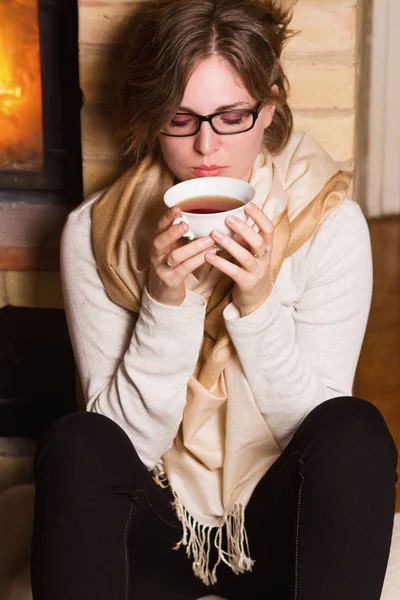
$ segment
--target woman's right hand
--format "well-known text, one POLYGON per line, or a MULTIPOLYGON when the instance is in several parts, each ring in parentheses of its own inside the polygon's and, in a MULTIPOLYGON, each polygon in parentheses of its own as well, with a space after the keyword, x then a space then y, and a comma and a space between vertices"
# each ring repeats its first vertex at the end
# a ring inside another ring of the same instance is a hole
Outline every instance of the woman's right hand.
POLYGON ((210 252, 216 253, 214 240, 210 237, 199 238, 187 243, 186 238, 181 238, 188 230, 188 225, 183 222, 174 225, 173 221, 181 215, 181 209, 176 206, 168 210, 159 221, 150 246, 150 266, 147 284, 147 289, 151 297, 159 303, 174 306, 178 306, 184 301, 186 294, 184 282, 187 276, 205 263, 205 253, 210 252), (174 266, 171 268, 167 266, 167 262, 174 266))

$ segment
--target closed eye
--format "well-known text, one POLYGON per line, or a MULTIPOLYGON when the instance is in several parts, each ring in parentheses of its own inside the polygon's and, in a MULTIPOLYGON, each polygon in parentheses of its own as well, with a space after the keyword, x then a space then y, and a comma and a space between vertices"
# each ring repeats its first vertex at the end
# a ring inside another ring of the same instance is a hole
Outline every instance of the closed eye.
POLYGON ((178 120, 172 119, 174 120, 171 120, 170 124, 176 127, 182 127, 188 124, 189 122, 189 120, 188 119, 184 120, 178 120))
POLYGON ((243 122, 243 118, 241 116, 240 118, 234 119, 230 119, 224 118, 222 119, 224 123, 232 125, 239 124, 243 122))
POLYGON ((193 122, 194 118, 188 115, 184 115, 176 114, 172 120, 171 120, 170 124, 177 127, 182 127, 189 124, 193 122))
POLYGON ((220 115, 221 120, 226 124, 228 125, 232 125, 239 124, 243 123, 244 119, 249 116, 248 114, 239 112, 230 112, 228 113, 224 113, 220 115))

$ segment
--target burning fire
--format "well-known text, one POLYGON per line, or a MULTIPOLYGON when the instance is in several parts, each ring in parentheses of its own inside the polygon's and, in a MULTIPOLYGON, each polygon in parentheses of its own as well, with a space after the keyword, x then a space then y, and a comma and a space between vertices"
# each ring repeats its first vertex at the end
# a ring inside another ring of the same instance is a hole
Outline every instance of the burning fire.
POLYGON ((0 7, 0 169, 41 169, 43 165, 42 102, 38 10, 38 0, 1 0, 0 7))

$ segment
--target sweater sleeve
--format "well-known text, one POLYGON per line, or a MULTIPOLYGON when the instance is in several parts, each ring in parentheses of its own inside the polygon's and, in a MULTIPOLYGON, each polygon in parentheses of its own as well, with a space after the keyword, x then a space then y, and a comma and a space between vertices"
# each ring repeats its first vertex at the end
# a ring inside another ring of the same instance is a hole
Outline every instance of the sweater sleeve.
POLYGON ((151 469, 171 445, 179 427, 186 401, 187 383, 194 370, 200 349, 204 329, 205 301, 200 295, 189 291, 183 304, 177 307, 163 305, 153 300, 145 288, 139 317, 115 303, 107 296, 98 272, 92 248, 90 214, 87 206, 75 210, 70 216, 64 228, 61 246, 61 273, 66 315, 75 358, 83 389, 87 410, 105 415, 117 423, 128 434, 142 462, 151 469))
POLYGON ((225 310, 226 325, 257 403, 281 447, 286 447, 301 422, 314 407, 330 398, 351 395, 354 377, 369 314, 372 290, 372 263, 369 230, 358 204, 346 199, 342 206, 321 225, 312 240, 305 259, 305 285, 299 299, 294 305, 283 302, 278 280, 266 302, 250 315, 242 318, 232 303, 225 310))

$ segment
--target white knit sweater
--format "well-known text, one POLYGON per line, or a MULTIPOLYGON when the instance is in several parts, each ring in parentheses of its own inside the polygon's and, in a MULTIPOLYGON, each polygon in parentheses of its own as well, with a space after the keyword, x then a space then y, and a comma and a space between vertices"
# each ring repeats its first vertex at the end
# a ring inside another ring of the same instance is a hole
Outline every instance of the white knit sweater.
MULTIPOLYGON (((226 307, 224 314, 227 328, 239 357, 251 391, 274 436, 283 450, 302 421, 313 408, 329 398, 351 395, 354 376, 369 313, 372 288, 372 263, 368 226, 359 206, 347 198, 338 208, 325 220, 308 242, 284 262, 270 297, 253 313, 243 318, 233 303, 226 307)), ((64 229, 61 248, 61 271, 66 313, 73 347, 88 410, 110 417, 125 430, 144 464, 151 469, 172 444, 180 424, 186 399, 186 385, 195 367, 202 339, 205 314, 205 302, 201 295, 188 291, 183 305, 176 307, 163 305, 153 300, 145 289, 139 317, 111 301, 107 295, 97 271, 91 239, 91 207, 102 193, 91 197, 71 213, 64 229)))

